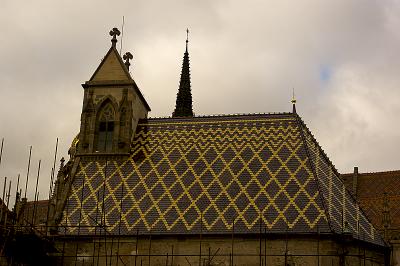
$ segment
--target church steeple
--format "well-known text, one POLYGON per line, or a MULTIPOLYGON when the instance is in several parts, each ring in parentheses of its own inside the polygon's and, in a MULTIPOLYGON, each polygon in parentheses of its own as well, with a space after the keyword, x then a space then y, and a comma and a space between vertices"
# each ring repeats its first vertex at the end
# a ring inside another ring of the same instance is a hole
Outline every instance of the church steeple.
POLYGON ((79 135, 79 144, 77 150, 77 156, 85 154, 108 155, 113 154, 126 155, 130 153, 131 149, 131 142, 134 136, 136 129, 139 120, 147 117, 150 108, 129 72, 130 61, 133 57, 131 53, 127 52, 122 58, 116 48, 117 38, 121 33, 117 28, 113 28, 109 33, 112 37, 111 41, 112 45, 90 79, 83 84, 84 91, 83 108, 81 116, 81 127, 79 135))
POLYGON ((188 36, 189 30, 187 29, 186 49, 184 55, 181 75, 179 89, 177 94, 176 105, 175 109, 172 115, 174 117, 193 117, 192 100, 190 74, 189 56, 188 49, 188 36))

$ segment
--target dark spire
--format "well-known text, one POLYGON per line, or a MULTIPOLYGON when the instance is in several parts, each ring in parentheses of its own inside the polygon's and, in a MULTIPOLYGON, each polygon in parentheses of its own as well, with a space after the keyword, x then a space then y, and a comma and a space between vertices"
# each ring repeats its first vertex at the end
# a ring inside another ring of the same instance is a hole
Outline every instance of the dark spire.
POLYGON ((175 109, 172 115, 174 117, 193 117, 192 102, 191 86, 190 79, 190 68, 189 64, 188 41, 188 36, 189 30, 187 29, 186 49, 184 55, 181 75, 179 89, 177 94, 176 105, 175 109))
POLYGON ((111 41, 112 43, 112 47, 116 48, 114 47, 116 47, 117 39, 116 37, 120 35, 120 30, 119 32, 118 28, 114 28, 110 31, 109 35, 113 37, 111 41))
POLYGON ((293 93, 291 102, 293 105, 293 110, 292 111, 294 115, 296 112, 296 102, 297 102, 295 98, 294 87, 293 89, 293 93))

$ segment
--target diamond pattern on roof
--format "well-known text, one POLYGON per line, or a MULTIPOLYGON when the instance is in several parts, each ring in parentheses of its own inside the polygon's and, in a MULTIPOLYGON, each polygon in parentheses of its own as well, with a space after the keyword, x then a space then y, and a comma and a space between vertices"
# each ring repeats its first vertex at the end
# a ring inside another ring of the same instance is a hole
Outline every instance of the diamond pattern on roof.
MULTIPOLYGON (((92 226, 104 220, 107 232, 113 234, 134 234, 138 229, 141 234, 197 234, 223 234, 230 233, 234 227, 236 233, 258 233, 261 222, 269 231, 298 233, 315 232, 341 232, 342 212, 352 230, 363 230, 370 238, 378 239, 373 228, 354 202, 347 195, 344 187, 321 154, 315 141, 299 122, 297 117, 292 115, 255 115, 210 118, 172 119, 153 119, 139 123, 132 147, 132 155, 127 159, 105 161, 87 158, 82 159, 71 189, 61 224, 92 226)), ((68 234, 80 234, 79 227, 66 228, 68 234)), ((86 227, 85 233, 94 234, 100 232, 94 227, 86 227)))
POLYGON ((376 244, 383 245, 383 240, 372 224, 368 220, 354 199, 346 189, 345 186, 334 167, 330 162, 312 135, 306 127, 302 128, 306 143, 318 182, 319 189, 320 189, 324 204, 327 210, 331 228, 336 233, 342 233, 345 231, 350 231, 353 235, 353 237, 375 243, 376 244))

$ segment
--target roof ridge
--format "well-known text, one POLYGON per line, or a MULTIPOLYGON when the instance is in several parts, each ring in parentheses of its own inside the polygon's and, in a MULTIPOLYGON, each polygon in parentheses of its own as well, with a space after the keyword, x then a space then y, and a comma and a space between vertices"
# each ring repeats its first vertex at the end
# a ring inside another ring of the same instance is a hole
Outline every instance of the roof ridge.
MULTIPOLYGON (((339 173, 316 139, 304 122, 301 118, 302 117, 298 116, 298 121, 300 121, 303 126, 304 130, 306 130, 309 135, 322 156, 326 161, 330 169, 333 170, 334 174, 338 179, 342 186, 343 186, 345 195, 343 196, 353 201, 354 206, 357 210, 369 224, 369 226, 373 228, 374 232, 375 239, 378 239, 382 241, 380 242, 386 243, 377 229, 367 216, 357 200, 348 190, 345 185, 339 173)), ((342 205, 345 205, 346 203, 345 199, 342 205)), ((370 240, 365 240, 364 238, 364 241, 371 242, 370 240)), ((333 227, 333 233, 335 233, 335 229, 333 227)), ((355 237, 361 240, 359 236, 355 237)), ((318 188, 321 193, 322 193, 320 189, 321 188, 318 188)), ((342 216, 345 215, 342 212, 342 216)), ((316 178, 319 180, 319 177, 316 178)), ((342 227, 344 226, 342 223, 342 227)), ((344 228, 341 229, 344 230, 344 228)), ((371 239, 374 240, 374 238, 371 239)), ((308 150, 308 145, 307 148, 308 150)), ((343 207, 346 208, 348 207, 343 207)), ((329 214, 329 209, 328 212, 329 214)))
MULTIPOLYGON (((386 175, 393 174, 398 174, 396 173, 400 174, 400 170, 391 170, 387 171, 383 171, 369 172, 364 172, 360 173, 359 171, 358 175, 363 175, 378 174, 382 174, 386 175)), ((348 175, 352 175, 354 174, 352 171, 351 173, 347 173, 341 174, 341 176, 348 175)))
POLYGON ((192 117, 178 117, 166 116, 154 117, 150 117, 146 118, 149 120, 158 119, 168 119, 185 120, 192 119, 201 118, 228 117, 233 117, 248 116, 267 115, 293 115, 293 113, 291 112, 262 112, 260 113, 241 113, 221 114, 216 114, 200 115, 196 115, 192 117))
POLYGON ((299 120, 304 127, 310 135, 315 143, 317 144, 317 146, 321 153, 324 157, 329 163, 330 167, 334 170, 335 174, 340 175, 340 174, 336 167, 330 159, 327 154, 322 147, 315 137, 314 135, 308 127, 306 123, 302 120, 300 116, 298 116, 299 120))
POLYGON ((335 232, 331 224, 331 219, 329 209, 326 208, 327 203, 326 202, 320 187, 319 181, 313 161, 311 157, 306 138, 303 131, 302 126, 304 126, 304 123, 301 118, 297 113, 294 113, 296 118, 296 120, 298 127, 299 132, 300 130, 301 139, 303 143, 304 149, 307 155, 309 166, 311 169, 312 173, 314 177, 314 181, 316 182, 318 192, 318 196, 320 199, 327 219, 327 223, 331 232, 332 233, 336 233, 335 232))

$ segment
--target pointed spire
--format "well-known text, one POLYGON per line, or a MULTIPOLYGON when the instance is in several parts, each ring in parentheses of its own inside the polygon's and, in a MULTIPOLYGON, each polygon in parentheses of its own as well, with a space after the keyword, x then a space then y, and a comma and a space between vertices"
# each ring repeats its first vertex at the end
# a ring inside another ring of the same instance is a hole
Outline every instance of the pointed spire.
POLYGON ((296 112, 296 105, 297 99, 296 101, 294 89, 293 87, 293 91, 291 103, 293 104, 293 108, 292 113, 295 114, 296 112))
POLYGON ((186 49, 184 55, 181 75, 179 89, 177 94, 176 105, 175 109, 172 115, 174 117, 193 117, 192 100, 190 74, 189 56, 188 49, 188 38, 189 30, 187 29, 186 49))

